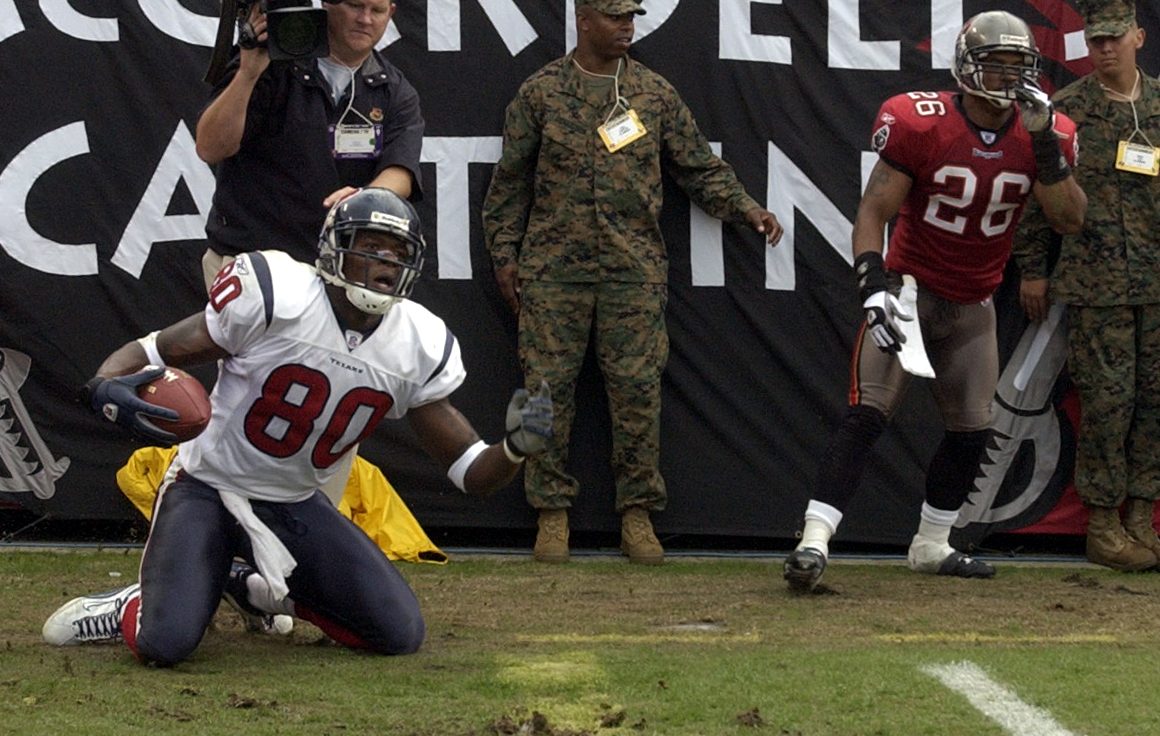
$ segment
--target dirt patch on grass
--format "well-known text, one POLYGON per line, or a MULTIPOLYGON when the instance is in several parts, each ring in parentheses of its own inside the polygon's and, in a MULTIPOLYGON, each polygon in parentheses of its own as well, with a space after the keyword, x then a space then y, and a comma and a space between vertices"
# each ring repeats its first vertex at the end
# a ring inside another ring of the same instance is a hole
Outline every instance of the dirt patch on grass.
POLYGON ((992 580, 968 580, 915 574, 903 564, 833 564, 815 595, 791 595, 780 576, 780 561, 676 562, 652 570, 614 562, 551 567, 521 561, 474 563, 471 575, 457 575, 454 562, 443 571, 416 570, 409 576, 423 604, 433 635, 454 638, 457 632, 500 632, 513 636, 565 632, 572 636, 713 636, 750 634, 766 639, 808 636, 845 643, 852 637, 882 637, 920 632, 986 636, 991 640, 1110 636, 1125 642, 1156 641, 1155 610, 1160 597, 1160 574, 1126 575, 1099 569, 1003 567, 992 580))

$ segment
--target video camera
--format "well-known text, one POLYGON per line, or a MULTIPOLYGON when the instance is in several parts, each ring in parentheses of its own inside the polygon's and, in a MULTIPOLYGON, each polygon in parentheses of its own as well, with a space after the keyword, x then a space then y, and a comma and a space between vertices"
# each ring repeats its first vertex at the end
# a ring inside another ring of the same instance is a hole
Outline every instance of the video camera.
MULTIPOLYGON (((257 36, 249 22, 251 11, 256 1, 267 17, 267 47, 271 60, 305 59, 325 57, 329 54, 327 12, 323 9, 314 7, 309 0, 222 0, 218 27, 213 54, 205 78, 206 83, 216 84, 221 78, 230 57, 235 27, 238 34, 238 44, 243 48, 252 49, 258 46, 257 36)), ((336 2, 339 0, 324 0, 324 2, 336 2)))
MULTIPOLYGON (((325 57, 329 54, 327 31, 327 12, 320 8, 314 8, 309 0, 258 0, 260 8, 267 15, 267 47, 271 60, 278 60, 325 57)), ((250 25, 249 20, 253 0, 236 0, 236 17, 239 33, 239 45, 243 48, 256 48, 258 44, 257 36, 250 25)))

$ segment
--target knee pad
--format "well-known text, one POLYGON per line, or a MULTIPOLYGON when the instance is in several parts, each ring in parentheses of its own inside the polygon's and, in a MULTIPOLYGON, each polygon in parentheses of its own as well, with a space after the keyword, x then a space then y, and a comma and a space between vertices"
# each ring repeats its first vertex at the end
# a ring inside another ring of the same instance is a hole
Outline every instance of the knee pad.
POLYGON ((846 416, 840 432, 868 445, 872 445, 887 427, 887 419, 881 411, 872 407, 860 405, 850 405, 847 410, 846 416))

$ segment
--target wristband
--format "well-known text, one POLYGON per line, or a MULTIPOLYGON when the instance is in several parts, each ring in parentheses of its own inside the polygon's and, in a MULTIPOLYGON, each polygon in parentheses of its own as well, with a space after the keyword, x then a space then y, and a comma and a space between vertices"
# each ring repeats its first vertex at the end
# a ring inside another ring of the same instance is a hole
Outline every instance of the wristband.
POLYGON ((525 456, 518 453, 510 447, 507 436, 502 442, 502 446, 505 453, 510 462, 517 465, 523 463, 525 459, 525 456))
POLYGON ((455 485, 458 488, 466 493, 465 482, 465 477, 468 470, 478 456, 487 449, 488 445, 484 441, 480 440, 474 444, 467 448, 464 452, 450 467, 447 472, 447 476, 455 485))
POLYGON ((855 274, 859 291, 860 302, 864 303, 874 293, 887 290, 886 272, 883 258, 881 253, 873 251, 867 251, 858 256, 854 261, 855 274))
POLYGON ((91 405, 93 393, 96 389, 105 379, 97 376, 88 380, 79 390, 77 394, 78 398, 86 404, 91 405))
POLYGON ((1070 167, 1062 152, 1059 140, 1051 127, 1043 131, 1031 135, 1033 152, 1037 168, 1037 180, 1044 185, 1051 185, 1067 179, 1071 172, 1070 167))
POLYGON ((138 339, 137 341, 145 351, 148 360, 148 364, 160 367, 166 367, 166 364, 160 354, 156 344, 156 339, 159 331, 155 331, 147 335, 138 339))

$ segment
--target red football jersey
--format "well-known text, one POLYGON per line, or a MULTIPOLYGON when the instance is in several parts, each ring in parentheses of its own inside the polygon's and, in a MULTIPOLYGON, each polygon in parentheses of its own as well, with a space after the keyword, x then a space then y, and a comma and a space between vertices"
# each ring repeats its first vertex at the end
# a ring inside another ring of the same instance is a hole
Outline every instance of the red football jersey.
MULTIPOLYGON (((913 185, 898 214, 889 244, 885 265, 893 271, 910 274, 937 295, 958 303, 980 302, 990 297, 1001 282, 1014 231, 1038 174, 1030 137, 1017 111, 1000 131, 983 131, 970 122, 960 107, 959 92, 912 92, 891 97, 880 108, 871 145, 884 161, 913 178, 913 185)), ((1076 127, 1072 120, 1056 112, 1055 129, 1068 162, 1074 167, 1077 150, 1076 127)))

